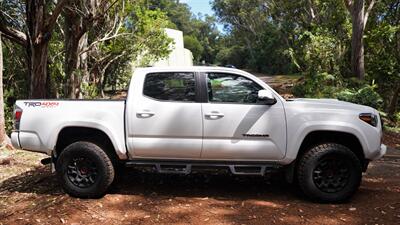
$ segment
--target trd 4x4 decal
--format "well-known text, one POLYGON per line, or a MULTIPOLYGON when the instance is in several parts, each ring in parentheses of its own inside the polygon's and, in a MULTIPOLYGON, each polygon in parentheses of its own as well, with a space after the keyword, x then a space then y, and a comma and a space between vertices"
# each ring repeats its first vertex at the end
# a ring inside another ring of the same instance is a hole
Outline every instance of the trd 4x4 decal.
POLYGON ((59 106, 59 102, 50 102, 44 101, 42 102, 24 102, 25 106, 30 107, 36 107, 47 108, 51 108, 58 107, 59 106))

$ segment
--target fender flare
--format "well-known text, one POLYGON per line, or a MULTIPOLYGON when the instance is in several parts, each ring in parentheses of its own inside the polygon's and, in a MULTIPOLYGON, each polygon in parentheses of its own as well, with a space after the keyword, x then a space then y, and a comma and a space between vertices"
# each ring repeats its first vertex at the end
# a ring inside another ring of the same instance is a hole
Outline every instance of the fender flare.
POLYGON ((89 121, 74 121, 72 122, 67 122, 62 124, 54 129, 52 133, 57 135, 53 135, 48 142, 48 146, 52 146, 53 150, 55 149, 57 142, 59 138, 59 135, 62 130, 66 128, 73 127, 80 128, 78 127, 85 128, 89 128, 98 130, 104 133, 110 140, 116 152, 116 153, 120 159, 126 159, 128 158, 126 152, 125 144, 118 140, 113 134, 112 130, 111 130, 107 127, 97 122, 89 121))

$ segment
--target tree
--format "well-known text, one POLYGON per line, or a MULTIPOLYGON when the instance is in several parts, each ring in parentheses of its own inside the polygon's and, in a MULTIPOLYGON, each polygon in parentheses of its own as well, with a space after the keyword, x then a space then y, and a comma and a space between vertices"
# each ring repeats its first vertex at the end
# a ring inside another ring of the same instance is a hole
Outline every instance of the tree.
POLYGON ((5 130, 5 122, 4 107, 3 88, 3 59, 2 48, 2 44, 1 31, 0 33, 0 144, 2 144, 5 140, 5 135, 6 137, 5 130))
POLYGON ((169 28, 181 30, 185 36, 191 36, 194 38, 196 38, 203 49, 200 56, 195 57, 195 61, 198 62, 204 61, 208 64, 212 64, 215 63, 216 56, 220 48, 218 39, 220 38, 220 33, 217 28, 216 23, 216 19, 214 16, 198 14, 199 15, 194 15, 191 11, 189 6, 185 3, 180 2, 175 0, 149 0, 150 8, 156 8, 166 13, 169 19, 173 23, 170 23, 169 28))
POLYGON ((202 56, 202 54, 204 50, 204 48, 196 37, 192 36, 184 36, 184 44, 185 48, 189 49, 193 54, 194 60, 197 62, 199 62, 202 56))
POLYGON ((65 25, 64 24, 65 41, 64 46, 66 55, 65 58, 65 76, 67 80, 66 96, 73 99, 82 97, 81 83, 87 81, 88 77, 87 58, 88 60, 87 51, 84 50, 88 48, 88 32, 92 29, 97 27, 99 21, 103 21, 102 25, 109 27, 105 23, 109 22, 114 25, 108 32, 107 41, 117 37, 118 31, 122 26, 123 21, 121 20, 119 15, 124 13, 125 0, 121 1, 97 0, 84 1, 76 0, 71 0, 64 11, 64 15, 65 25), (108 15, 109 12, 118 2, 123 6, 117 9, 122 12, 108 15))
POLYGON ((351 48, 352 46, 351 55, 351 59, 352 73, 356 76, 361 80, 365 79, 364 56, 364 32, 367 22, 370 13, 375 3, 375 0, 371 0, 367 9, 365 11, 365 0, 344 0, 346 6, 351 16, 352 24, 352 35, 351 48))
MULTIPOLYGON (((39 0, 25 0, 25 10, 20 10, 19 15, 25 15, 24 25, 20 25, 22 21, 12 21, 13 17, 7 14, 5 10, 1 10, 0 14, 1 20, 0 27, 0 31, 4 33, 4 37, 25 47, 27 52, 27 57, 28 71, 30 80, 29 95, 30 98, 45 98, 49 96, 46 90, 48 86, 47 66, 49 42, 51 38, 53 30, 56 24, 57 19, 68 0, 58 0, 52 11, 49 12, 49 7, 53 1, 39 0), (26 27, 25 31, 20 30, 15 27, 26 27)), ((20 3, 16 3, 21 9, 22 7, 20 3)))
POLYGON ((377 85, 378 83, 378 92, 383 96, 385 96, 384 101, 385 110, 390 117, 394 118, 396 111, 398 111, 400 92, 400 0, 381 0, 376 3, 373 10, 370 15, 369 29, 366 31, 365 46, 367 50, 365 54, 366 56, 366 67, 369 72, 368 76, 368 80, 374 80, 377 85))
POLYGON ((257 50, 262 41, 262 32, 268 20, 268 12, 265 7, 266 3, 262 0, 241 1, 239 0, 215 0, 212 7, 216 14, 220 19, 220 21, 225 23, 228 30, 242 40, 242 44, 245 45, 250 57, 249 58, 249 63, 252 67, 256 67, 256 70, 260 71, 261 69, 258 62, 259 56, 257 50))

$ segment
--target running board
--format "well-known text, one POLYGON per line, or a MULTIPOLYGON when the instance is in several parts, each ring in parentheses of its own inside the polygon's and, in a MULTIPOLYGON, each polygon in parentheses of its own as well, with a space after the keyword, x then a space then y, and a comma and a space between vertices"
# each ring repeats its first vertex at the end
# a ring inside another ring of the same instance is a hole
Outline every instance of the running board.
POLYGON ((193 170, 212 169, 228 169, 232 174, 239 175, 253 175, 264 176, 267 172, 271 172, 271 171, 280 167, 279 165, 271 164, 272 165, 246 164, 241 164, 237 165, 218 163, 201 163, 195 162, 191 163, 179 162, 162 162, 140 161, 129 161, 124 164, 128 167, 151 167, 155 169, 158 173, 169 174, 182 174, 186 175, 191 173, 193 170))
POLYGON ((177 165, 159 164, 155 164, 156 169, 159 173, 174 174, 184 174, 186 175, 191 173, 191 165, 177 165))
POLYGON ((232 165, 230 165, 229 168, 232 174, 239 175, 261 175, 261 176, 265 175, 265 174, 267 167, 265 166, 244 165, 237 166, 232 165))

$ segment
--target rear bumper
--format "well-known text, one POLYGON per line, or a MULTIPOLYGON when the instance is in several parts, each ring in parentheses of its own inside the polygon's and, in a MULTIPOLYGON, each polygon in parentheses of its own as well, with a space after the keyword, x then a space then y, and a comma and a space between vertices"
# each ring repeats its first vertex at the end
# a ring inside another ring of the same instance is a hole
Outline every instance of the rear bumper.
POLYGON ((11 142, 13 147, 17 149, 21 149, 21 147, 19 139, 19 132, 17 131, 13 132, 12 131, 11 138, 11 142))
POLYGON ((14 148, 21 149, 34 152, 43 153, 49 155, 51 154, 51 150, 47 149, 46 148, 42 143, 39 137, 36 133, 20 131, 13 131, 11 135, 11 141, 14 148))
POLYGON ((380 148, 376 151, 376 155, 375 155, 370 159, 372 160, 376 160, 381 158, 385 155, 387 150, 387 146, 383 144, 381 144, 380 148))

